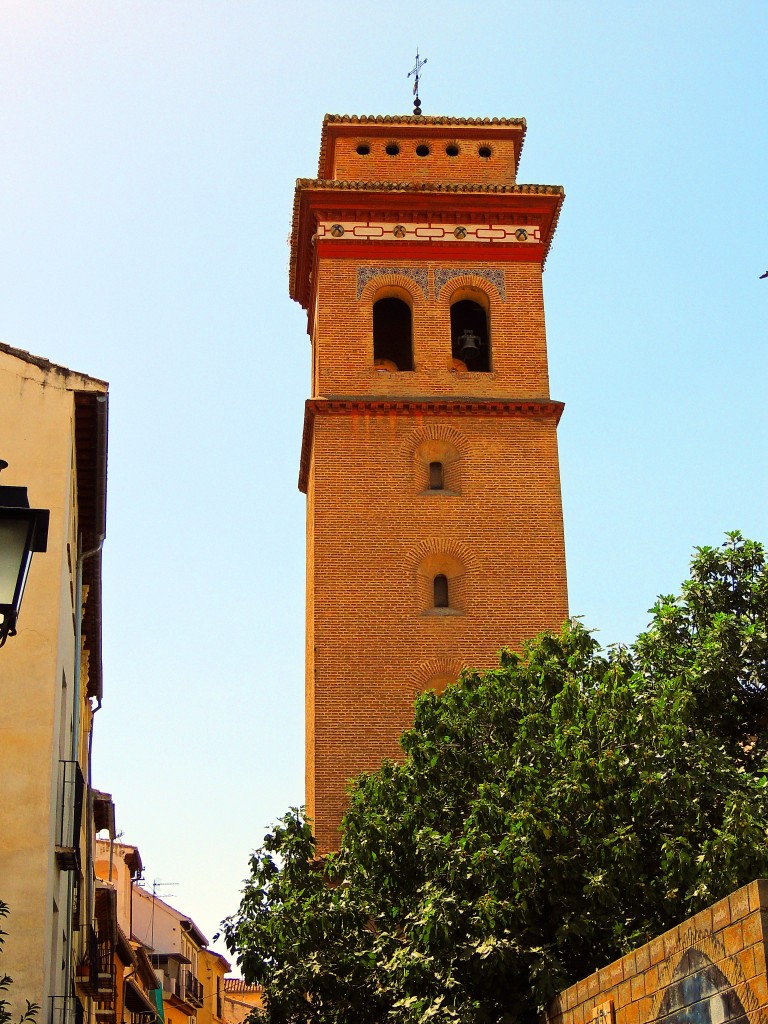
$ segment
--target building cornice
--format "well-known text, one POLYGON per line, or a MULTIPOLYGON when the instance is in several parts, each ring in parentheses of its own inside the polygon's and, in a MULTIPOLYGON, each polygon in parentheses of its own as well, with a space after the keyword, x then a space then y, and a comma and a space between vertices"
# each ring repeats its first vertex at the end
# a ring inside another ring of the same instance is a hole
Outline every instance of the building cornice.
POLYGON ((73 389, 77 389, 78 384, 92 385, 97 389, 106 390, 108 386, 107 382, 53 362, 45 357, 37 356, 25 350, 17 348, 6 343, 0 341, 0 353, 4 353, 40 370, 44 373, 51 373, 67 381, 67 385, 73 389))
POLYGON ((558 185, 513 183, 437 182, 401 182, 368 180, 306 179, 301 178, 297 180, 297 189, 308 189, 350 191, 358 191, 363 190, 380 192, 439 193, 443 192, 456 193, 564 195, 564 188, 558 185))
POLYGON ((324 124, 387 124, 404 125, 408 124, 439 125, 472 126, 513 126, 526 128, 526 118, 472 117, 464 118, 455 116, 429 115, 370 115, 326 114, 324 118, 324 124))
MULTIPOLYGON (((541 230, 541 244, 533 246, 520 243, 525 256, 508 256, 511 263, 518 257, 544 264, 555 233, 565 193, 562 186, 531 184, 502 185, 496 184, 358 182, 315 179, 298 179, 296 187, 293 214, 289 276, 291 296, 307 310, 311 302, 311 279, 317 254, 315 238, 319 221, 331 219, 346 220, 384 219, 393 223, 423 221, 435 218, 458 225, 467 220, 490 224, 514 215, 528 215, 536 218, 541 230)), ((479 243, 470 243, 473 251, 461 256, 457 243, 452 243, 454 259, 484 259, 479 243)), ((402 258, 389 243, 376 255, 384 258, 402 258)), ((495 244, 489 241, 486 245, 489 252, 495 244)), ((424 259, 430 258, 426 250, 421 254, 424 259)), ((370 246, 377 246, 379 242, 371 241, 370 246)), ((501 258, 498 252, 491 260, 501 258)), ((372 252, 366 258, 376 258, 372 252)))
POLYGON ((76 390, 74 396, 75 426, 75 444, 77 465, 78 523, 83 551, 92 553, 83 562, 83 582, 87 589, 82 622, 83 641, 89 652, 88 671, 88 696, 101 700, 103 695, 102 642, 102 555, 101 548, 106 532, 107 454, 108 426, 108 393, 98 391, 76 390))
POLYGON ((306 494, 311 461, 315 419, 319 416, 379 416, 390 417, 394 415, 417 416, 469 417, 476 418, 480 416, 554 420, 557 425, 564 409, 564 403, 545 398, 479 399, 466 397, 431 399, 415 399, 402 397, 382 398, 344 396, 340 397, 310 399, 306 400, 298 487, 306 494))

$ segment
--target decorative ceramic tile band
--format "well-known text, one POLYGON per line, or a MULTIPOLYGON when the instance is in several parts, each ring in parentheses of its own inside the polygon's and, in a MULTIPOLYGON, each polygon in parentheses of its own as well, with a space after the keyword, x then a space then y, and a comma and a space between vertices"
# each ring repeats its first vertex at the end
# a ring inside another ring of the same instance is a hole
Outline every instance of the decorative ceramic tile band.
POLYGON ((394 241, 398 240, 436 242, 455 242, 532 244, 541 243, 541 227, 533 224, 470 224, 462 225, 417 223, 393 224, 389 222, 365 221, 320 222, 317 226, 316 240, 327 239, 394 241))
POLYGON ((439 298, 442 288, 450 281, 458 277, 473 276, 487 280, 496 288, 503 302, 506 302, 506 296, 504 270, 497 268, 443 268, 434 269, 434 276, 435 298, 439 298))
POLYGON ((386 266, 364 266, 357 268, 357 298, 359 299, 365 286, 371 281, 378 277, 395 275, 409 277, 421 288, 424 298, 428 298, 428 273, 426 268, 416 267, 386 266))

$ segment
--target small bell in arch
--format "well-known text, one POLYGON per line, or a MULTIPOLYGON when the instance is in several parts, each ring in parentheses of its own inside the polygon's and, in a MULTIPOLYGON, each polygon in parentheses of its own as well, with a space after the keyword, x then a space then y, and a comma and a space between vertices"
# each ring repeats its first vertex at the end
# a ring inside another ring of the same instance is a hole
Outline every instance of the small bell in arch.
POLYGON ((479 348, 480 338, 478 334, 470 328, 466 328, 457 339, 456 346, 460 358, 466 363, 471 363, 479 356, 480 352, 479 348))

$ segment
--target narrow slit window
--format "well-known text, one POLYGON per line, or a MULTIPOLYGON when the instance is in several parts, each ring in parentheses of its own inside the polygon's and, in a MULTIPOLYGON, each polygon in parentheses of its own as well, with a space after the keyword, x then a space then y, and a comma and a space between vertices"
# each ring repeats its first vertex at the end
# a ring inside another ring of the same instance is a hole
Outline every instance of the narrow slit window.
POLYGON ((434 608, 449 608, 449 603, 448 582, 447 577, 443 574, 439 574, 435 576, 433 583, 434 593, 434 608))
POLYGON ((478 303, 467 299, 455 302, 451 307, 451 326, 452 356, 465 364, 467 369, 472 372, 489 372, 491 367, 488 319, 485 309, 478 303))
POLYGON ((373 306, 373 328, 374 362, 377 367, 387 368, 386 363, 393 364, 398 371, 408 371, 413 369, 412 333, 412 316, 410 306, 403 300, 391 296, 376 301, 373 306))
POLYGON ((440 490, 444 489, 444 481, 443 464, 437 460, 429 463, 429 490, 440 490))

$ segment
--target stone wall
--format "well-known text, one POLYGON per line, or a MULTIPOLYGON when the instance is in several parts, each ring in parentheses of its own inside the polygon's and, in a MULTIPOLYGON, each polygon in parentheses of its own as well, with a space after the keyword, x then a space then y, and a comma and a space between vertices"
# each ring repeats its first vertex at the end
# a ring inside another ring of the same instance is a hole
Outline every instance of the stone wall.
POLYGON ((768 1024, 768 983, 766 979, 766 941, 768 937, 768 880, 757 880, 613 963, 601 969, 558 994, 548 1006, 544 1019, 547 1024, 702 1024, 768 1024))

